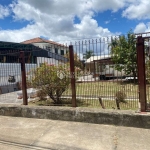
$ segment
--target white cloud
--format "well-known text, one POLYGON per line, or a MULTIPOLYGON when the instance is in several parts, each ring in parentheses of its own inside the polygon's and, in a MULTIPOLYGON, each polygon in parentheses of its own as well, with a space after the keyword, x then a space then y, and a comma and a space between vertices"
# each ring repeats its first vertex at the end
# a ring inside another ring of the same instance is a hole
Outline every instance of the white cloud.
POLYGON ((3 7, 5 6, 0 5, 0 19, 2 19, 8 16, 9 16, 10 12, 8 7, 3 7))
POLYGON ((109 30, 107 29, 105 29, 101 27, 99 27, 97 21, 88 16, 85 16, 81 22, 81 23, 74 26, 79 30, 76 31, 82 35, 85 35, 89 37, 91 36, 91 38, 94 34, 96 37, 100 36, 98 37, 102 36, 106 36, 111 34, 109 30))
POLYGON ((94 10, 98 11, 113 10, 111 11, 115 12, 121 8, 123 8, 125 5, 125 1, 123 0, 92 0, 92 5, 94 10))
POLYGON ((140 23, 135 27, 134 32, 135 33, 141 33, 146 32, 150 32, 150 22, 149 22, 146 24, 145 25, 142 21, 142 23, 140 23))
POLYGON ((32 38, 41 36, 45 36, 56 41, 64 41, 70 39, 88 38, 106 36, 111 34, 111 33, 106 27, 106 29, 99 26, 98 25, 97 21, 91 17, 95 14, 92 10, 92 0, 76 0, 78 1, 70 0, 71 1, 65 0, 61 0, 61 2, 58 0, 46 0, 42 1, 32 0, 25 0, 27 1, 21 0, 17 0, 19 1, 16 1, 12 4, 10 6, 14 15, 13 16, 15 20, 15 21, 22 20, 26 20, 32 22, 32 23, 21 29, 15 30, 1 30, 0 39, 0 40, 7 41, 19 42, 32 38), (81 22, 77 24, 74 23, 74 17, 78 17, 81 22))
POLYGON ((122 16, 127 18, 130 19, 139 19, 137 20, 146 19, 150 19, 150 0, 138 0, 133 3, 131 0, 132 3, 123 11, 122 16))
POLYGON ((135 27, 134 32, 135 33, 140 33, 145 32, 146 28, 146 25, 144 23, 140 23, 135 27))
MULTIPOLYGON (((43 1, 32 0, 25 0, 27 1, 22 0, 18 0, 18 2, 13 4, 12 7, 13 7, 13 11, 15 14, 15 18, 22 19, 28 19, 26 20, 34 19, 38 19, 39 16, 40 18, 40 14, 46 14, 52 16, 57 16, 62 17, 66 16, 67 19, 67 16, 75 16, 82 17, 86 14, 87 15, 93 15, 93 13, 91 9, 91 3, 86 1, 88 0, 76 0, 78 1, 72 0, 61 0, 61 2, 58 0, 44 0, 44 4, 43 1), (22 13, 22 12, 26 12, 27 13, 22 13), (32 16, 31 14, 32 12, 32 16)), ((90 0, 87 1, 91 1, 92 0, 90 0)))
POLYGON ((42 31, 43 30, 42 26, 40 24, 36 24, 34 25, 28 25, 28 26, 23 28, 19 30, 1 30, 0 33, 1 33, 0 36, 0 40, 2 41, 6 41, 19 42, 35 37, 39 36, 41 34, 39 30, 40 27, 42 31))
POLYGON ((110 20, 106 21, 105 20, 105 24, 109 24, 110 22, 110 20))
MULTIPOLYGON (((0 30, 1 34, 0 35, 0 40, 7 41, 20 42, 32 38, 42 36, 49 37, 47 38, 52 39, 55 41, 65 41, 69 39, 77 39, 98 37, 107 36, 112 34, 109 29, 99 26, 97 21, 94 18, 95 12, 102 12, 108 10, 112 10, 110 11, 115 12, 121 9, 125 9, 123 12, 123 16, 132 19, 139 17, 139 19, 145 18, 149 18, 150 13, 148 13, 150 9, 146 9, 150 2, 149 0, 60 0, 44 0, 44 2, 41 0, 15 0, 8 8, 0 5, 0 10, 6 10, 1 12, 0 13, 0 18, 2 18, 9 15, 10 13, 9 9, 11 8, 11 14, 13 14, 14 21, 26 20, 30 22, 27 26, 17 30, 0 30), (79 24, 74 22, 76 16, 79 20, 79 24)), ((135 29, 135 31, 139 31, 144 30, 144 25, 140 23, 135 29)), ((105 18, 109 20, 111 18, 105 18)), ((105 23, 109 23, 107 20, 105 23)), ((148 24, 147 27, 148 29, 148 24)))

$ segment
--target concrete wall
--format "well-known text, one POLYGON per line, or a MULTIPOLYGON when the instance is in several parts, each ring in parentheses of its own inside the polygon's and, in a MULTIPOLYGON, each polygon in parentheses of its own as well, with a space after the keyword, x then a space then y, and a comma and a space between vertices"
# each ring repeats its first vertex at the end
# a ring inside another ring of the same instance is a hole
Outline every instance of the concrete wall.
POLYGON ((72 121, 83 122, 99 124, 107 124, 121 126, 126 126, 144 128, 150 128, 150 113, 144 113, 146 114, 138 113, 133 112, 135 111, 109 110, 100 109, 86 108, 77 108, 67 107, 47 106, 32 106, 6 105, 2 105, 1 103, 0 108, 0 115, 18 117, 36 118, 43 119, 52 119, 57 120, 72 121))

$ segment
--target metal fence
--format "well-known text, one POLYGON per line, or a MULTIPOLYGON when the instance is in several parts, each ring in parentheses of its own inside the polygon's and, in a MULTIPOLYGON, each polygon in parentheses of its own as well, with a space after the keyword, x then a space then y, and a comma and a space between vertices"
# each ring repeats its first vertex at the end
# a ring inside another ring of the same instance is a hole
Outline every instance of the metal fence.
MULTIPOLYGON (((29 84, 28 79, 32 79, 32 77, 36 74, 32 74, 35 70, 44 64, 56 66, 62 65, 63 67, 68 62, 68 58, 64 56, 68 51, 68 47, 64 45, 60 44, 54 44, 50 47, 45 46, 45 47, 40 48, 33 45, 24 44, 12 43, 4 42, 0 42, 0 95, 0 103, 15 103, 22 104, 20 103, 27 104, 31 101, 37 100, 39 101, 39 105, 49 105, 50 101, 43 102, 38 99, 37 96, 39 97, 37 93, 38 90, 35 90, 33 86, 29 84), (28 99, 28 102, 25 100, 28 99)), ((67 102, 71 104, 71 99, 70 102, 67 102)), ((46 95, 44 98, 45 99, 46 95)))
POLYGON ((137 77, 136 76, 136 81, 134 83, 133 75, 129 74, 127 75, 125 71, 118 71, 116 68, 111 56, 111 47, 112 38, 117 39, 121 38, 119 37, 106 37, 108 38, 93 39, 85 40, 72 43, 74 50, 74 56, 75 66, 78 67, 82 68, 80 76, 77 77, 76 86, 76 92, 77 106, 94 107, 98 107, 118 109, 118 107, 121 109, 134 109, 132 110, 138 109, 139 100, 138 91, 137 77), (122 96, 124 100, 120 103, 119 107, 117 103, 116 97, 118 96, 118 98, 122 96), (83 61, 79 63, 78 60, 83 60, 83 61), (84 62, 84 66, 82 66, 82 62, 84 62))
MULTIPOLYGON (((149 84, 149 44, 149 33, 142 33, 144 34, 134 35, 134 37, 137 45, 134 57, 136 56, 135 70, 138 74, 134 77, 132 73, 127 73, 127 64, 119 64, 120 66, 122 65, 124 69, 120 70, 116 69, 116 65, 114 60, 112 56, 112 48, 115 43, 111 42, 117 40, 122 36, 106 37, 98 39, 92 39, 75 41, 70 43, 69 42, 70 46, 64 45, 57 45, 53 46, 58 50, 59 48, 60 50, 64 48, 66 51, 63 56, 59 54, 53 53, 48 49, 44 51, 42 49, 34 47, 34 48, 23 50, 18 50, 17 58, 20 58, 16 64, 16 57, 13 56, 17 53, 10 52, 6 54, 2 53, 0 55, 3 59, 4 62, 0 63, 0 67, 1 71, 0 76, 1 91, 0 100, 4 100, 1 102, 7 102, 13 97, 16 103, 22 102, 22 98, 24 99, 23 103, 26 104, 30 103, 31 105, 36 103, 38 105, 59 105, 85 107, 95 107, 109 109, 125 109, 138 110, 141 105, 143 111, 149 110, 150 101, 149 84), (28 83, 29 77, 32 81, 36 76, 39 84, 42 88, 42 82, 46 76, 48 81, 52 81, 56 84, 52 84, 48 85, 44 80, 45 87, 50 90, 53 89, 52 93, 53 97, 49 95, 45 95, 44 94, 42 98, 42 92, 37 95, 37 90, 34 89, 33 85, 28 83), (41 69, 43 64, 45 64, 49 67, 47 70, 55 66, 62 66, 63 70, 59 68, 56 68, 61 70, 55 70, 55 72, 50 73, 46 71, 42 76, 37 76, 37 71, 36 74, 31 74, 36 72, 40 67, 41 69), (59 92, 63 94, 60 97, 61 103, 55 103, 51 98, 57 99, 57 94, 58 94, 56 89, 59 89, 59 92), (143 42, 143 47, 140 47, 140 42, 136 39, 140 36, 142 36, 143 42), (61 82, 68 82, 67 78, 69 78, 69 82, 68 86, 66 87, 61 82), (24 55, 23 57, 20 57, 21 52, 19 51, 23 51, 24 55), (58 77, 55 81, 51 78, 56 76, 58 77), (36 97, 37 96, 44 99, 42 100, 36 97), (8 62, 4 61, 7 57, 8 62), (139 53, 143 50, 143 54, 139 53), (25 72, 25 76, 21 75, 25 72), (67 89, 63 90, 64 86, 65 87, 67 89), (137 53, 139 55, 137 58, 137 53), (15 59, 13 62, 13 57, 15 59), (143 74, 145 76, 143 79, 143 74), (28 98, 28 103, 26 100, 28 98), (140 79, 140 83, 138 82, 140 79), (144 98, 144 100, 140 100, 144 98), (29 102, 31 100, 33 102, 29 102)), ((131 58, 126 58, 127 61, 133 59, 131 58)), ((122 55, 122 57, 126 55, 122 55)))

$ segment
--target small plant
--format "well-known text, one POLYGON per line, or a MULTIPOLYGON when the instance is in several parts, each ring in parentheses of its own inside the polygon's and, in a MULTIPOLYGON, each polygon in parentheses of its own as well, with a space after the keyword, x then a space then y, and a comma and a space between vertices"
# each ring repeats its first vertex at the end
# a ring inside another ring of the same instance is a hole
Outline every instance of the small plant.
POLYGON ((115 93, 116 101, 117 109, 120 109, 120 105, 118 104, 123 103, 128 103, 125 101, 126 95, 123 91, 118 91, 115 93))
POLYGON ((38 96, 40 100, 46 100, 46 98, 44 98, 48 95, 42 90, 40 90, 37 92, 37 96, 38 96))
POLYGON ((61 104, 61 96, 68 88, 70 83, 70 79, 67 75, 67 77, 64 75, 68 74, 69 70, 70 70, 67 64, 59 65, 52 65, 47 63, 43 63, 42 65, 34 70, 33 70, 29 73, 32 74, 32 78, 30 81, 30 82, 32 86, 33 87, 40 90, 41 91, 39 94, 41 100, 45 95, 47 95, 53 100, 54 104, 61 104))

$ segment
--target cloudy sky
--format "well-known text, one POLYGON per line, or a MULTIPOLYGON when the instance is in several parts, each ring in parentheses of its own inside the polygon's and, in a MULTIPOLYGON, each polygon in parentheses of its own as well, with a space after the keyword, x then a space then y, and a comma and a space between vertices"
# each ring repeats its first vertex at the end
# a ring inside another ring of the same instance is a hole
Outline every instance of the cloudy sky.
POLYGON ((95 38, 93 37, 99 38, 99 37, 122 34, 126 34, 131 28, 135 33, 144 32, 150 32, 150 0, 0 0, 0 41, 4 41, 19 42, 29 39, 37 37, 44 37, 51 40, 58 41, 72 40, 76 39, 95 38))

